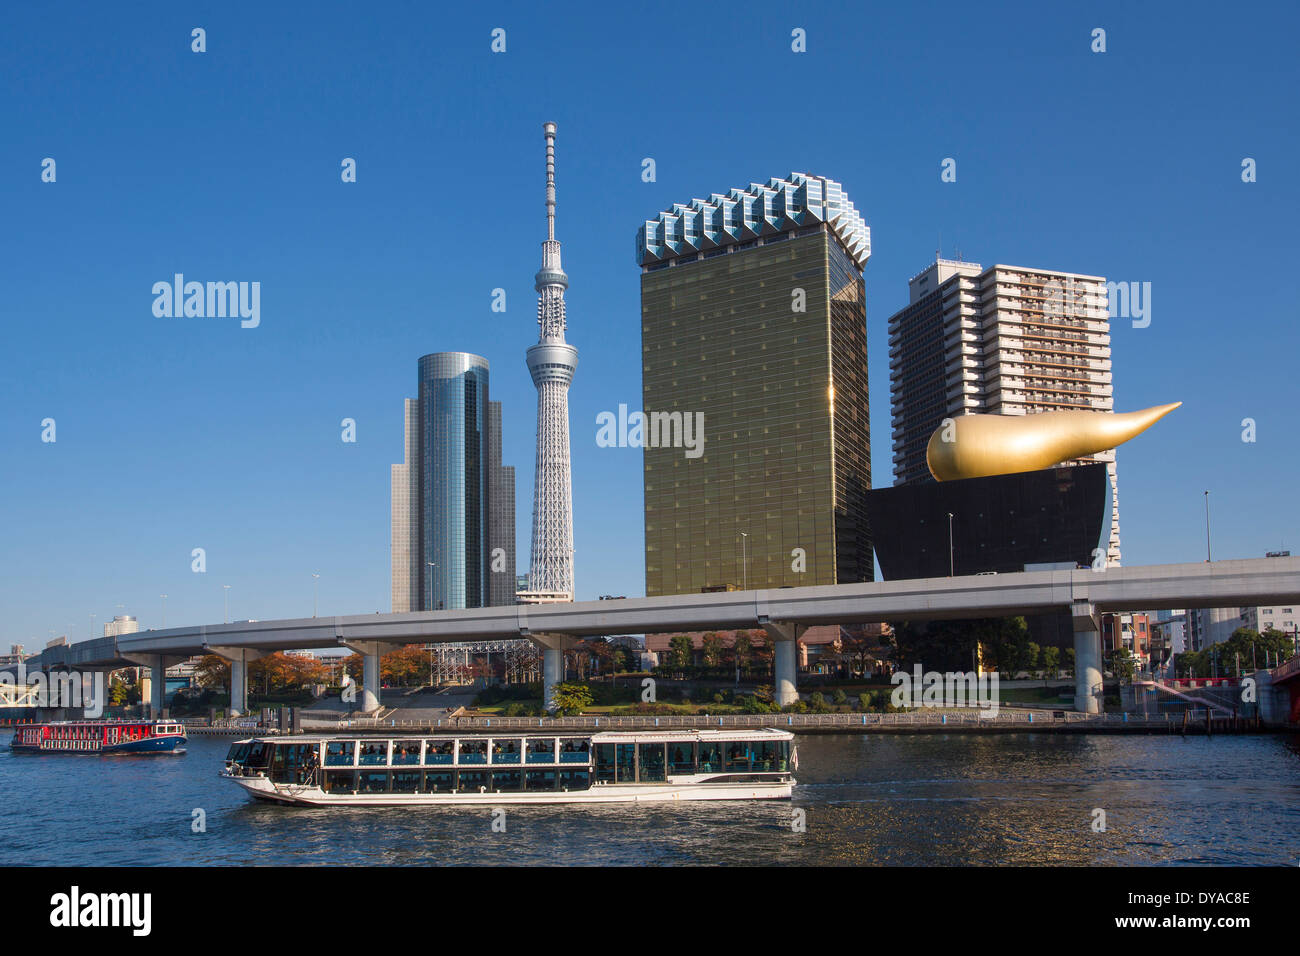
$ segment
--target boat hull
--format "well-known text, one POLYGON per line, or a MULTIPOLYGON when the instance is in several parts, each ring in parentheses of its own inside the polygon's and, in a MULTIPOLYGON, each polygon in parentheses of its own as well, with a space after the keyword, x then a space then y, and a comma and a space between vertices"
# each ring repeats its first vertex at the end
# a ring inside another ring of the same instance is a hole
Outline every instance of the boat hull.
POLYGON ((794 781, 747 781, 721 784, 706 783, 620 784, 567 792, 546 791, 542 792, 415 793, 337 794, 327 793, 317 786, 275 784, 261 776, 247 777, 235 776, 222 772, 221 776, 236 782, 251 796, 262 801, 298 806, 349 806, 368 807, 546 805, 558 804, 669 803, 791 798, 794 781))

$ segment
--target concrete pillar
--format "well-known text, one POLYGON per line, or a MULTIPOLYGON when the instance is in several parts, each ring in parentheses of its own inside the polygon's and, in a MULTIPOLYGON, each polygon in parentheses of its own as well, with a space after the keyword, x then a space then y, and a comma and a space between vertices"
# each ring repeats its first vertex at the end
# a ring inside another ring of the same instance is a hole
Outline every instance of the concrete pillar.
POLYGON ((380 708, 381 655, 400 649, 403 645, 391 644, 378 641, 340 641, 342 645, 363 656, 363 668, 361 692, 358 702, 361 713, 372 714, 380 708))
POLYGON ((554 689, 556 685, 563 682, 563 652, 560 648, 543 647, 543 699, 546 710, 551 713, 555 712, 554 689))
POLYGON ((247 711, 247 664, 241 659, 231 661, 230 697, 229 716, 234 717, 239 717, 247 711))
POLYGON ((1075 660, 1075 710, 1082 713, 1097 714, 1102 712, 1102 698, 1103 682, 1101 637, 1095 606, 1091 604, 1075 604, 1072 608, 1075 660))
POLYGON ((229 716, 238 717, 248 712, 248 665, 262 656, 267 652, 240 647, 205 645, 205 652, 221 657, 229 662, 231 667, 229 716))
POLYGON ((153 683, 149 667, 140 667, 138 671, 142 705, 148 705, 152 698, 152 689, 153 683))
POLYGON ((165 663, 162 657, 158 655, 156 663, 150 665, 152 684, 150 698, 150 718, 159 718, 163 716, 163 708, 165 685, 165 663))
POLYGON ((786 706, 798 700, 796 681, 796 641, 790 640, 774 641, 775 699, 780 706, 786 706))
POLYGON ((807 628, 807 625, 771 621, 765 618, 760 618, 759 622, 773 642, 774 656, 774 695, 776 703, 781 706, 787 706, 796 702, 799 698, 797 690, 797 671, 796 656, 798 652, 798 639, 807 628))
POLYGON ((360 700, 362 713, 371 713, 377 711, 380 705, 379 695, 380 689, 380 655, 376 652, 363 654, 363 675, 362 690, 360 700))

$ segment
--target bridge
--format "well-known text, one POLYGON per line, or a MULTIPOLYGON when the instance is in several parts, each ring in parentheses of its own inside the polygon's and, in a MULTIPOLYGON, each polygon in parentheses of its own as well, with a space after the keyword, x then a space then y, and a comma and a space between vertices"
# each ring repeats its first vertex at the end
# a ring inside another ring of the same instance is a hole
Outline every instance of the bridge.
POLYGON ((246 667, 257 658, 276 651, 344 647, 364 656, 360 708, 366 713, 378 708, 379 656, 405 645, 528 638, 543 649, 543 677, 547 703, 562 674, 562 652, 580 637, 713 630, 764 629, 773 641, 776 701, 784 705, 796 700, 796 641, 810 625, 1009 616, 1069 610, 1073 620, 1076 682, 1075 709, 1088 714, 1101 712, 1102 658, 1099 618, 1102 613, 1182 607, 1228 607, 1300 602, 1300 556, 1120 568, 1060 570, 664 596, 632 599, 213 624, 153 630, 50 649, 25 664, 30 669, 108 669, 135 664, 152 668, 151 705, 161 712, 165 667, 198 654, 215 654, 230 662, 232 712, 246 711, 246 667))

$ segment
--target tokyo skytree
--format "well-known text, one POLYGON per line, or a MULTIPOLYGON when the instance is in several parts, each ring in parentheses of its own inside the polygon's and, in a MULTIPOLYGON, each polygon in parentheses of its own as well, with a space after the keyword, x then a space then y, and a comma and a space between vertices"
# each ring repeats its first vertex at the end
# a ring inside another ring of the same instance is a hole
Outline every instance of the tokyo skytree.
POLYGON ((574 591, 572 498, 568 402, 568 390, 578 362, 577 350, 565 341, 566 320, 564 294, 569 281, 561 266, 561 245, 555 237, 555 204, 554 147, 556 123, 544 123, 546 146, 546 188, 547 238, 543 244, 542 266, 535 278, 538 303, 539 342, 527 350, 527 364, 538 394, 535 482, 531 555, 528 586, 535 598, 573 600, 574 591))

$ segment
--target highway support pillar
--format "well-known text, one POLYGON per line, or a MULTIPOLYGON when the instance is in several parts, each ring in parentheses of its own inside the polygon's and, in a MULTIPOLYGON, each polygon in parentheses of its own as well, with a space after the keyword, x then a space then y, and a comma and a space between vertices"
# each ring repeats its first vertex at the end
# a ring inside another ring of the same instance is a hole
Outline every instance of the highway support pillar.
POLYGON ((758 621, 773 642, 774 654, 774 692, 775 702, 781 706, 787 706, 796 702, 799 698, 797 687, 797 640, 807 630, 807 625, 773 621, 762 616, 758 621))
POLYGON ((142 704, 148 704, 148 717, 156 719, 164 716, 165 675, 167 667, 184 661, 186 657, 173 657, 155 654, 122 654, 124 659, 144 668, 141 678, 142 704))
POLYGON ((544 706, 548 713, 554 714, 557 709, 554 698, 554 690, 557 685, 563 682, 564 666, 563 652, 577 644, 576 639, 568 635, 548 633, 544 634, 529 634, 524 635, 543 650, 543 698, 544 706))
POLYGON ((392 644, 378 641, 342 641, 348 648, 363 656, 363 676, 361 693, 358 699, 359 709, 363 714, 372 714, 379 710, 381 683, 380 667, 382 655, 400 649, 403 645, 392 644))
POLYGON ((1099 621, 1095 605, 1088 603, 1074 603, 1071 609, 1072 614, 1075 658, 1075 710, 1082 713, 1097 714, 1102 713, 1103 687, 1102 651, 1099 621))
POLYGON ((247 699, 248 681, 247 665, 264 656, 266 652, 247 648, 205 645, 205 652, 221 657, 230 663, 231 671, 229 716, 237 717, 246 713, 248 709, 247 699))

